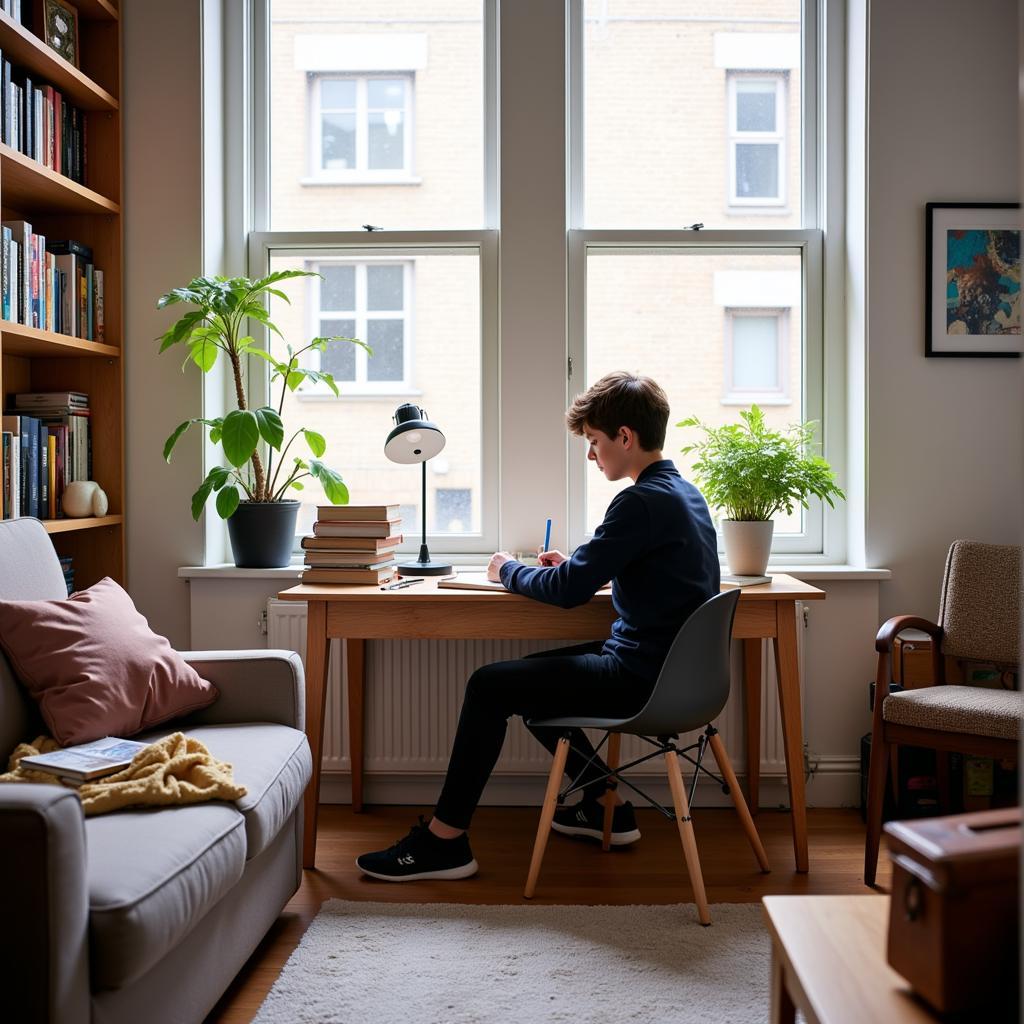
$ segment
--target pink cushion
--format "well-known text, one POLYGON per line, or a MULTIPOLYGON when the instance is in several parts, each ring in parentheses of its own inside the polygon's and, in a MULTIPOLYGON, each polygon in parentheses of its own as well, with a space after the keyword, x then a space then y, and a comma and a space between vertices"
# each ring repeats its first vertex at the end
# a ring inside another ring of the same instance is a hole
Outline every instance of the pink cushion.
POLYGON ((54 738, 63 746, 91 741, 109 735, 126 737, 215 702, 218 690, 187 664, 164 637, 154 634, 126 592, 109 577, 65 600, 0 601, 0 643, 20 680, 40 704, 41 713, 54 738))

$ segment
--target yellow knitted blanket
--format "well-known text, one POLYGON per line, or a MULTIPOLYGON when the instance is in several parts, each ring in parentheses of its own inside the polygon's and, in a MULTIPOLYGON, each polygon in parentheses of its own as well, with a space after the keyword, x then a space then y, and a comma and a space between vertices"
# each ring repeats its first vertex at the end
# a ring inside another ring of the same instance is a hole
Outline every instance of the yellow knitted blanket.
MULTIPOLYGON (((178 731, 140 750, 129 766, 121 771, 71 788, 80 796, 85 815, 96 815, 132 806, 184 805, 212 800, 233 800, 246 795, 246 788, 234 783, 232 764, 215 760, 202 742, 178 731)), ((20 767, 22 757, 56 751, 61 748, 52 738, 40 736, 31 743, 20 744, 9 759, 8 772, 0 775, 0 782, 17 783, 55 783, 55 777, 48 773, 20 767)))

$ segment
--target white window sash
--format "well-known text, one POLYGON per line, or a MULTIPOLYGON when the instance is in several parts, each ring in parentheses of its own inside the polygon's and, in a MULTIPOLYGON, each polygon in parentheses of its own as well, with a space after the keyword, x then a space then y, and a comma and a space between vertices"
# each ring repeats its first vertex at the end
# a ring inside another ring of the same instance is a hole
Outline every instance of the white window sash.
POLYGON ((728 76, 729 136, 728 151, 729 205, 736 207, 785 207, 787 202, 785 119, 786 115, 787 93, 785 75, 779 74, 730 72, 728 76), (737 146, 741 144, 773 145, 776 150, 776 168, 778 191, 777 196, 761 197, 746 197, 737 195, 737 146), (738 85, 740 81, 765 83, 773 85, 776 130, 772 132, 740 131, 737 126, 738 118, 738 85))

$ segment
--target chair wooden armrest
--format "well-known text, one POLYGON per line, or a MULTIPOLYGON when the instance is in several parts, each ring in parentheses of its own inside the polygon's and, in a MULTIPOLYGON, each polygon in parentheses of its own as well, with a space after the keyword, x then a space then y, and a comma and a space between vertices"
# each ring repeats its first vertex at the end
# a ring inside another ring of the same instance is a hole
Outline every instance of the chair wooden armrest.
POLYGON ((911 615, 903 615, 893 617, 886 621, 879 630, 876 639, 876 651, 881 652, 891 653, 894 641, 903 630, 914 628, 925 632, 929 635, 936 646, 941 642, 943 632, 942 627, 926 619, 911 615))

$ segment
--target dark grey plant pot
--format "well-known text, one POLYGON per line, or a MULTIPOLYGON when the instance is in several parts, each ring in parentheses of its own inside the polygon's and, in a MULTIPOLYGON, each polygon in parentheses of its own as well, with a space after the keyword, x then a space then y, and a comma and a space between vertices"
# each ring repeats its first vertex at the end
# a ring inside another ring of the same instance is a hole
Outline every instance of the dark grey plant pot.
POLYGON ((286 501, 261 503, 242 501, 227 522, 234 560, 236 567, 253 568, 283 567, 290 564, 294 544, 296 520, 300 502, 296 501, 286 501))

